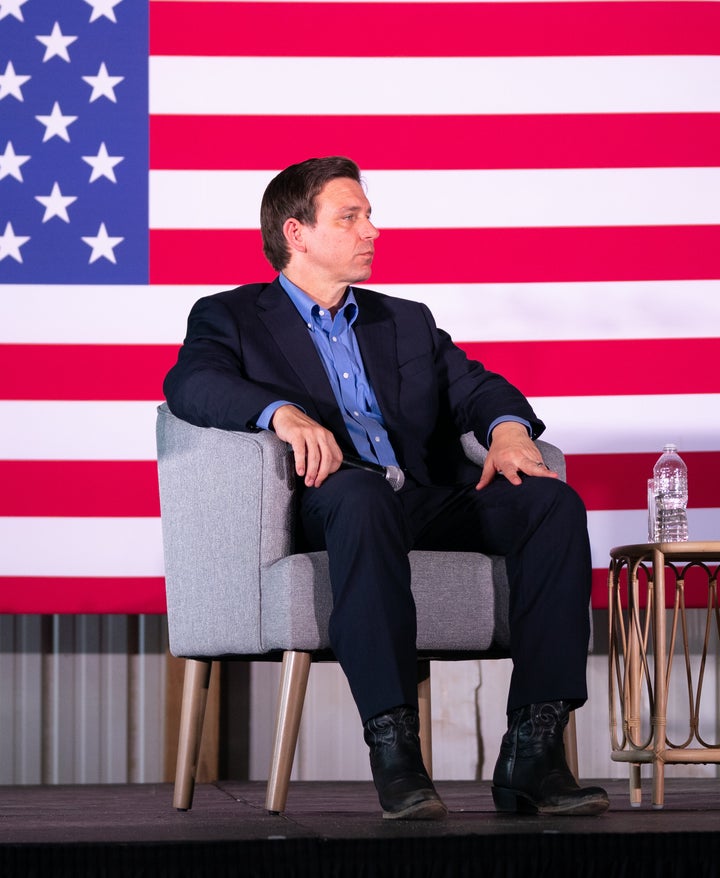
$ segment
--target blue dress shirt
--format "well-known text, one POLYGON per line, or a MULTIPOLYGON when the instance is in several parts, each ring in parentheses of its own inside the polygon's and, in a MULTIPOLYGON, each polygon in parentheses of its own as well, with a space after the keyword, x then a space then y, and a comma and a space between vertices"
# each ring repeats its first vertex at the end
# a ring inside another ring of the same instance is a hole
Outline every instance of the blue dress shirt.
MULTIPOLYGON (((385 428, 383 418, 373 389, 367 377, 355 334, 352 327, 357 318, 358 308, 352 288, 348 289, 344 305, 337 311, 334 318, 281 273, 278 280, 298 311, 306 325, 323 364, 352 442, 361 458, 385 466, 399 466, 385 428)), ((281 400, 268 406, 257 420, 257 426, 267 429, 276 410, 288 401, 281 400)))
MULTIPOLYGON (((352 288, 349 287, 344 305, 339 309, 334 318, 281 273, 278 280, 298 311, 306 325, 324 366, 347 429, 359 456, 363 459, 386 466, 398 464, 386 431, 376 396, 366 374, 355 334, 352 327, 357 318, 358 308, 352 288)), ((258 427, 268 430, 275 411, 282 405, 295 403, 280 399, 263 410, 256 423, 258 427)), ((493 421, 488 432, 487 443, 489 448, 492 431, 497 424, 510 420, 523 423, 530 433, 531 427, 528 422, 515 416, 501 416, 493 421)))

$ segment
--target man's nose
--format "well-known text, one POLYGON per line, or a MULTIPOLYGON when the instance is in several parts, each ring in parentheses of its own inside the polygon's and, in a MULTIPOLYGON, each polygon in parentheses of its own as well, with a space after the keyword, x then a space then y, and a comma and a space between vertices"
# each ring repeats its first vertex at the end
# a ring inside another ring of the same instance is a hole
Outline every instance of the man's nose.
POLYGON ((363 236, 372 240, 376 239, 379 235, 380 231, 368 220, 363 231, 363 236))

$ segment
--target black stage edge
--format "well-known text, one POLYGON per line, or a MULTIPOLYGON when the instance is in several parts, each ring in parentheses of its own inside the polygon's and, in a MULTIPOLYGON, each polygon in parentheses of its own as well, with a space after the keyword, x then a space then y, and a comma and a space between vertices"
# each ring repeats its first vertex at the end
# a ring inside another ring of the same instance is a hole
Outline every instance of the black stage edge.
POLYGON ((263 809, 264 784, 229 782, 198 786, 192 811, 180 814, 171 807, 171 785, 0 787, 0 878, 145 878, 183 878, 192 876, 274 878, 464 878, 471 875, 486 878, 601 878, 715 878, 720 872, 720 780, 712 778, 668 778, 664 810, 651 809, 647 779, 643 807, 630 809, 626 781, 601 781, 611 793, 611 811, 597 818, 560 818, 496 815, 487 783, 440 781, 437 785, 450 809, 449 819, 441 823, 416 823, 382 820, 371 783, 293 783, 285 815, 271 817, 263 809))

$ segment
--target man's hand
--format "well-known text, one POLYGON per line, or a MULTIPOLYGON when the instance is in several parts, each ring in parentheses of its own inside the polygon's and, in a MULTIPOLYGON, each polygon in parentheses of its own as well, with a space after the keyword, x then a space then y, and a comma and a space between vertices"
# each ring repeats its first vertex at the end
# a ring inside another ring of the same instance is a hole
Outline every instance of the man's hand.
POLYGON ((524 424, 509 421, 500 423, 493 429, 490 445, 480 480, 476 486, 476 490, 480 490, 490 483, 497 474, 502 475, 514 485, 521 485, 519 473, 534 476, 557 478, 557 473, 548 469, 543 462, 540 452, 535 444, 530 438, 524 424))
POLYGON ((272 427, 279 438, 291 445, 294 453, 296 473, 308 487, 319 487, 328 476, 339 469, 343 459, 343 455, 332 433, 319 424, 293 405, 283 405, 276 410, 272 419, 272 427))

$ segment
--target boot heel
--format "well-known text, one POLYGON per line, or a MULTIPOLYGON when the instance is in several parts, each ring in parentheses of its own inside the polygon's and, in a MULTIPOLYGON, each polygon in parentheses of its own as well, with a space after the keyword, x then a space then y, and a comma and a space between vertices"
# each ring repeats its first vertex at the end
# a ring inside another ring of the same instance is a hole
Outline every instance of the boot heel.
POLYGON ((497 811, 502 812, 509 812, 516 813, 519 809, 519 804, 517 794, 511 790, 492 786, 492 796, 497 811))

